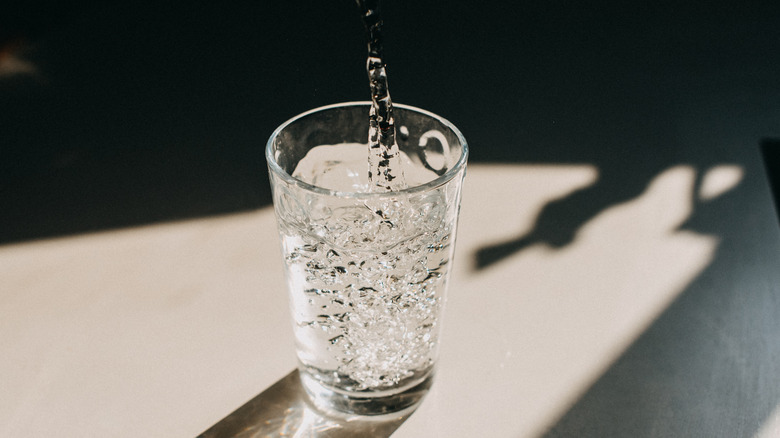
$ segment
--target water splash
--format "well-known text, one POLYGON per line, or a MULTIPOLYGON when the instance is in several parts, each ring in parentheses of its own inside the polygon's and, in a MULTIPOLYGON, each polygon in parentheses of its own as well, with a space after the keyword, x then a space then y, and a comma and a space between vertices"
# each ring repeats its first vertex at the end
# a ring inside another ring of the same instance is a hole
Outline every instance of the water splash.
POLYGON ((355 0, 361 13, 368 41, 368 55, 366 67, 368 75, 372 102, 372 106, 369 116, 369 171, 368 175, 371 191, 393 191, 403 189, 405 184, 398 146, 395 140, 395 124, 391 99, 389 93, 386 67, 383 56, 382 29, 382 22, 379 6, 379 0, 355 0))

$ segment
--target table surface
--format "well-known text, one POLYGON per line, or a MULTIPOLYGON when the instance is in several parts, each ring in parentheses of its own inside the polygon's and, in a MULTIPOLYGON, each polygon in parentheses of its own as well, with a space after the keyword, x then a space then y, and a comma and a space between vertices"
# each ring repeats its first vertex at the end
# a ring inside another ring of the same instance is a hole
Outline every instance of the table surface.
POLYGON ((604 436, 780 437, 780 228, 760 149, 780 137, 779 7, 770 2, 711 6, 578 4, 477 9, 456 1, 445 11, 424 3, 387 3, 384 22, 394 100, 438 112, 463 129, 471 148, 438 368, 432 390, 414 414, 382 421, 324 417, 308 407, 299 389, 281 259, 261 147, 275 126, 301 111, 339 101, 364 100, 363 40, 349 3, 298 10, 295 5, 240 3, 231 8, 193 2, 99 7, 76 3, 44 12, 19 6, 0 55, 0 188, 0 436, 276 436, 511 437, 604 436))

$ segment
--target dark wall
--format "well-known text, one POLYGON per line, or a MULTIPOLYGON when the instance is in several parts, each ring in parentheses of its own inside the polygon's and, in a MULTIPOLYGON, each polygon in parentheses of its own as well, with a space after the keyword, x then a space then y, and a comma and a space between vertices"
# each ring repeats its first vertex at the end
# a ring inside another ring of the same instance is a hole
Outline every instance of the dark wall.
MULTIPOLYGON (((143 2, 110 6, 85 2, 24 2, 3 13, 3 58, 25 61, 33 70, 0 76, 0 201, 5 207, 0 220, 0 243, 12 241, 254 208, 269 202, 262 147, 273 128, 295 114, 323 104, 369 98, 364 69, 365 43, 356 9, 350 0, 331 2, 234 2, 228 6, 211 2, 143 2)), ((691 162, 702 166, 723 161, 739 161, 767 134, 765 121, 776 115, 778 34, 776 2, 691 3, 663 2, 546 2, 542 4, 449 2, 443 10, 440 2, 395 1, 384 4, 386 51, 393 100, 434 110, 459 125, 472 144, 472 161, 591 162, 605 170, 606 185, 619 181, 613 202, 639 193, 650 177, 672 162, 691 162), (722 139, 720 130, 755 136, 741 148, 723 147, 690 136, 722 139), (644 161, 648 165, 625 174, 610 171, 609 162, 644 161)))

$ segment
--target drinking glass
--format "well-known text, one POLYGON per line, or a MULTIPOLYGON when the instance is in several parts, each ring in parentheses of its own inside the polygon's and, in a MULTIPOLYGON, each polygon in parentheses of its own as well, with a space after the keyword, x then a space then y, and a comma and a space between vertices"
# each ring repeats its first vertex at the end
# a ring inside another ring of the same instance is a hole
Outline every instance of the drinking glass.
POLYGON ((294 117, 275 130, 267 144, 266 153, 289 296, 301 381, 312 402, 321 409, 359 415, 382 415, 414 409, 428 391, 434 374, 449 273, 451 269, 462 185, 468 153, 466 140, 454 125, 435 114, 406 105, 394 105, 397 144, 402 154, 406 188, 395 191, 372 191, 368 179, 368 138, 370 102, 350 102, 318 108, 294 117))

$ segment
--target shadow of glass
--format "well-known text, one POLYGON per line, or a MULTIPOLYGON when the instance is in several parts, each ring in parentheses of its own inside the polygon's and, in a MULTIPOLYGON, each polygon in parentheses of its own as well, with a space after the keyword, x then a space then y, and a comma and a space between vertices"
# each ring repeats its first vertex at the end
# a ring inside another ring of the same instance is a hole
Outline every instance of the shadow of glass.
POLYGON ((354 416, 334 417, 317 410, 310 402, 301 384, 298 370, 294 370, 261 393, 243 405, 201 434, 199 438, 222 437, 234 437, 239 438, 300 436, 324 438, 377 437, 389 437, 412 413, 395 417, 376 419, 354 416))

